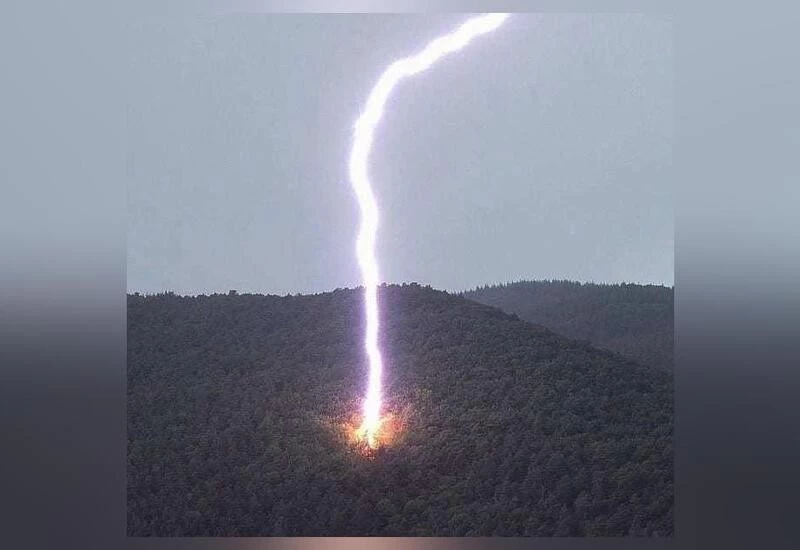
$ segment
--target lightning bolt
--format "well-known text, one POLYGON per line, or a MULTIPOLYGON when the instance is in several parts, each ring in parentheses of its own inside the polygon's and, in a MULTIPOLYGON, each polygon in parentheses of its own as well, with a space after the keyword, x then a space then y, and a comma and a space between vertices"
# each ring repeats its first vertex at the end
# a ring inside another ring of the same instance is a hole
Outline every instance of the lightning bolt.
POLYGON ((383 73, 369 95, 362 113, 356 122, 353 144, 349 161, 349 176, 359 204, 361 215, 361 224, 356 243, 356 251, 365 291, 364 303, 366 316, 365 347, 369 362, 369 374, 360 433, 370 447, 375 448, 378 443, 377 438, 381 423, 380 415, 382 398, 381 383, 383 364, 378 342, 379 318, 377 291, 379 280, 379 271, 376 256, 376 241, 378 222, 378 208, 376 198, 369 180, 367 166, 376 128, 382 117, 385 106, 393 90, 401 80, 424 71, 448 54, 461 50, 476 37, 490 32, 500 26, 509 14, 492 13, 473 17, 451 32, 435 39, 417 54, 393 62, 383 73))

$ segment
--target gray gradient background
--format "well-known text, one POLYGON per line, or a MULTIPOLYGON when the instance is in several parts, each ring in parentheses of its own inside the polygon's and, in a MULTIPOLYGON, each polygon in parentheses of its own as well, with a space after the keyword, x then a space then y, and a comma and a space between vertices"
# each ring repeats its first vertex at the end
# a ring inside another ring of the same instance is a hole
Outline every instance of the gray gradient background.
MULTIPOLYGON (((381 210, 378 251, 383 281, 418 281, 451 291, 523 278, 564 278, 587 281, 673 284, 673 57, 671 17, 661 14, 516 14, 499 29, 398 87, 378 130, 370 167, 381 210)), ((174 19, 152 18, 132 27, 125 87, 127 95, 127 286, 130 291, 204 293, 229 290, 275 293, 322 291, 361 283, 353 250, 359 213, 346 175, 352 125, 372 85, 390 61, 420 50, 428 41, 466 20, 466 14, 357 15, 240 14, 220 17, 174 19)))
MULTIPOLYGON (((0 484, 4 548, 243 548, 555 548, 795 549, 799 454, 797 416, 800 308, 800 225, 797 175, 800 75, 795 69, 800 12, 794 4, 671 3, 616 1, 602 2, 429 2, 413 8, 476 11, 512 6, 522 10, 624 11, 651 8, 675 10, 675 121, 674 158, 676 363, 676 534, 672 540, 462 540, 362 539, 358 541, 263 539, 125 539, 125 453, 126 140, 125 116, 129 23, 163 16, 164 6, 137 7, 137 17, 101 1, 93 5, 25 3, 0 16, 0 63, 4 80, 0 102, 3 161, 0 165, 0 419, 0 484)), ((259 10, 302 9, 312 3, 259 3, 259 10)), ((170 3, 170 13, 197 14, 196 3, 170 3)), ((375 7, 401 11, 410 5, 396 0, 375 7)), ((354 4, 342 0, 316 9, 344 9, 354 4)))

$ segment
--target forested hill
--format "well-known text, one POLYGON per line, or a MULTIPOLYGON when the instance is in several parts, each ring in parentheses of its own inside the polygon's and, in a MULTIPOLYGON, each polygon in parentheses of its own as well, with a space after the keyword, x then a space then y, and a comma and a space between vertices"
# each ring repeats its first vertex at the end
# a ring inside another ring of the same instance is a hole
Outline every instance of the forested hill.
POLYGON ((414 285, 380 287, 387 407, 402 428, 390 444, 369 458, 360 453, 343 427, 356 416, 366 380, 362 341, 362 290, 343 290, 308 296, 219 295, 190 297, 128 295, 128 534, 132 536, 345 536, 349 535, 670 536, 673 530, 672 375, 574 341, 495 309, 457 296, 414 285))
POLYGON ((642 363, 672 371, 674 358, 674 290, 670 287, 654 285, 622 284, 597 284, 566 281, 522 281, 513 283, 482 287, 460 294, 469 299, 514 313, 525 320, 542 325, 568 337, 589 341, 593 345, 615 351, 642 363))

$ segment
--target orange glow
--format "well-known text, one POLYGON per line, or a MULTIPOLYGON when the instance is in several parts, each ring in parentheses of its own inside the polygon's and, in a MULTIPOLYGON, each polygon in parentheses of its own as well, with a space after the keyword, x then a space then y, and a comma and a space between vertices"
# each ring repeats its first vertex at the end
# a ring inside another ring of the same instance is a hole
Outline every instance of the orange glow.
POLYGON ((373 421, 369 421, 366 417, 359 428, 355 429, 354 434, 355 441, 359 443, 366 444, 369 448, 374 450, 389 443, 391 429, 389 429, 391 415, 386 415, 373 421))
POLYGON ((402 445, 413 417, 413 406, 410 400, 404 399, 391 399, 387 404, 388 411, 381 416, 376 424, 370 426, 366 423, 360 410, 353 404, 350 412, 334 420, 330 425, 337 433, 337 439, 347 444, 350 449, 365 458, 370 459, 377 458, 379 450, 391 447, 398 447, 402 445))
POLYGON ((349 440, 360 448, 363 454, 368 455, 380 448, 390 446, 396 442, 403 429, 405 423, 402 418, 390 413, 382 417, 375 423, 370 425, 363 421, 361 425, 352 424, 348 425, 349 440))

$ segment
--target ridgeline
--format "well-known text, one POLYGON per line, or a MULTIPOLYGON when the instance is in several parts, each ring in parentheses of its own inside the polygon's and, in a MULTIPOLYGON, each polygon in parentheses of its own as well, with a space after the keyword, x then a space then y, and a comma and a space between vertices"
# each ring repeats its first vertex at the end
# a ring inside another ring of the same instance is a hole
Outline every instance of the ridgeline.
POLYGON ((571 281, 521 281, 515 283, 484 286, 460 294, 469 299, 516 314, 522 319, 545 326, 558 333, 576 339, 589 341, 592 345, 617 352, 645 364, 672 371, 674 358, 674 288, 656 285, 579 283, 571 281))

